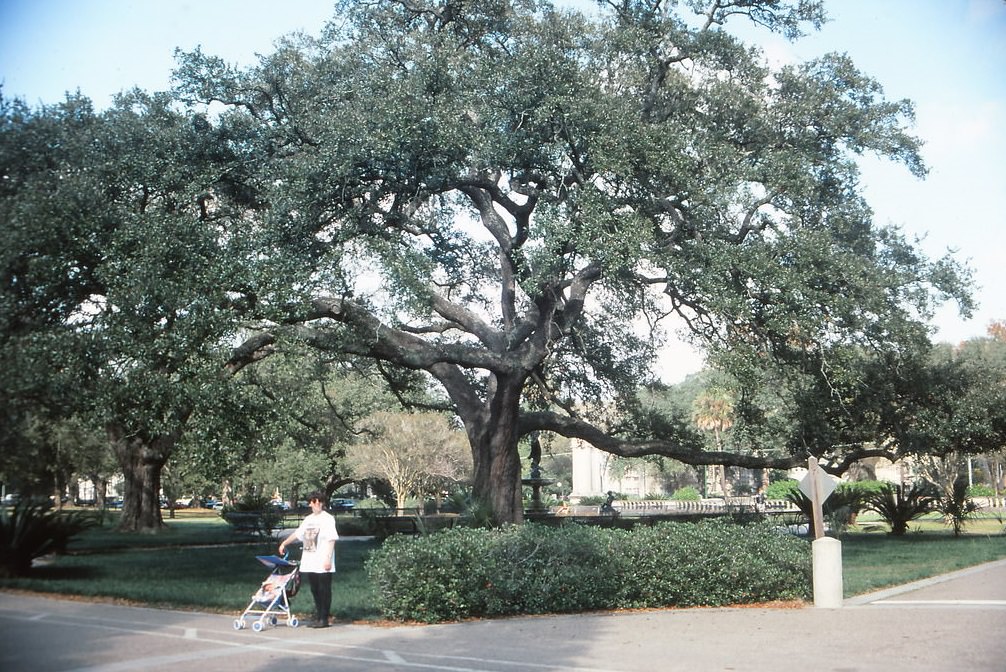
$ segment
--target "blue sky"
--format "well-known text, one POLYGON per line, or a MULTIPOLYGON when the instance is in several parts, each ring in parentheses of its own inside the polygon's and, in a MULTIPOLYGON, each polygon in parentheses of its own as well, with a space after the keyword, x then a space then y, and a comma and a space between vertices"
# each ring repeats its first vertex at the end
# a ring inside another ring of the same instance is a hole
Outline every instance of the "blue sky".
MULTIPOLYGON (((922 238, 921 247, 932 257, 951 250, 974 267, 979 309, 972 320, 962 321, 953 305, 938 313, 936 340, 955 342, 984 334, 989 321, 1006 319, 1006 3, 1002 0, 828 0, 825 5, 832 20, 819 32, 793 44, 760 31, 745 31, 746 36, 757 39, 776 63, 801 61, 831 51, 847 52, 862 70, 879 80, 890 98, 911 98, 917 105, 916 133, 926 141, 924 155, 931 173, 921 182, 899 166, 868 159, 863 162, 863 186, 879 222, 899 225, 908 235, 922 238)), ((331 3, 321 0, 0 0, 0 79, 5 97, 21 97, 31 104, 57 102, 76 88, 104 107, 116 92, 135 86, 159 90, 168 87, 175 46, 190 50, 200 44, 205 51, 236 63, 251 63, 256 53, 268 53, 277 37, 299 29, 315 35, 332 13, 331 3)))

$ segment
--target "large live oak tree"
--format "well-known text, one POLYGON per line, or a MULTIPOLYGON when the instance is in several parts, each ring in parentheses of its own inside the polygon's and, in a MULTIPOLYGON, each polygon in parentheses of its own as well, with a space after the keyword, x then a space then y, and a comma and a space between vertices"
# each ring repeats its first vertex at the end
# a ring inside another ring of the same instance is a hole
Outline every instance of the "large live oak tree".
POLYGON ((862 389, 861 352, 892 364, 925 346, 932 302, 952 296, 967 302, 963 274, 951 260, 927 261, 895 230, 876 226, 859 192, 855 154, 872 153, 900 162, 922 177, 919 142, 906 130, 913 118, 910 102, 885 100, 881 87, 840 53, 771 71, 758 52, 724 32, 725 21, 746 18, 792 37, 824 20, 821 3, 768 1, 604 2, 589 16, 531 0, 492 1, 377 0, 345 3, 319 38, 291 37, 253 68, 239 70, 199 51, 180 55, 176 92, 191 105, 213 104, 248 191, 268 207, 255 220, 275 262, 296 273, 298 294, 270 333, 290 332, 319 348, 373 358, 396 370, 425 371, 440 385, 466 429, 474 456, 476 493, 489 502, 499 522, 522 519, 518 441, 529 432, 544 430, 585 440, 618 455, 662 454, 690 463, 782 468, 799 464, 810 451, 839 466, 874 449, 810 431, 792 440, 787 454, 758 455, 704 450, 685 432, 654 434, 634 417, 638 387, 651 380, 662 320, 674 315, 700 345, 742 374, 768 366, 813 391, 819 419, 862 389))

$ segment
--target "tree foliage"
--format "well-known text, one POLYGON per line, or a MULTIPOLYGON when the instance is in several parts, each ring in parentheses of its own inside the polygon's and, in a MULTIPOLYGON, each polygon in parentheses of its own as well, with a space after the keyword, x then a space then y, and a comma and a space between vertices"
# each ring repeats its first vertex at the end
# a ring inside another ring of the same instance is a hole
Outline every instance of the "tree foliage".
POLYGON ((723 365, 745 379, 771 369, 798 399, 809 390, 814 421, 842 416, 842 395, 865 392, 856 352, 878 353, 873 365, 887 373, 927 340, 925 320, 937 300, 955 296, 968 308, 964 274, 951 259, 927 260, 895 229, 878 227, 859 193, 855 155, 873 153, 904 164, 913 174, 924 175, 917 139, 910 135, 911 103, 885 100, 881 86, 840 53, 771 71, 760 54, 723 30, 743 16, 791 36, 824 20, 820 2, 602 3, 602 12, 588 16, 531 0, 472 4, 388 1, 340 4, 341 15, 318 38, 290 37, 252 68, 238 70, 198 51, 180 55, 177 94, 194 105, 225 104, 212 129, 236 155, 250 200, 269 205, 257 221, 276 265, 297 270, 299 337, 321 349, 375 358, 394 370, 424 371, 441 385, 464 424, 475 458, 475 491, 489 500, 498 520, 520 520, 518 439, 538 429, 583 439, 620 456, 661 454, 695 464, 785 467, 809 451, 841 461, 848 452, 834 434, 809 431, 811 419, 782 454, 771 456, 702 450, 673 434, 642 437, 633 421, 639 384, 649 381, 663 326, 671 315, 723 365), (697 23, 676 14, 687 8, 696 12, 697 23))
POLYGON ((248 318, 266 275, 256 274, 255 258, 236 222, 248 209, 214 205, 210 192, 227 193, 229 179, 216 171, 231 154, 198 116, 179 112, 168 94, 123 93, 110 109, 98 114, 86 99, 72 95, 65 102, 33 111, 16 102, 3 104, 2 150, 4 237, 2 348, 13 374, 3 384, 4 411, 11 420, 5 442, 25 437, 26 408, 56 420, 78 413, 105 433, 126 478, 123 529, 154 530, 161 525, 159 504, 160 474, 197 407, 226 393, 225 379, 257 356, 255 345, 234 349, 240 327, 237 317, 248 318))
MULTIPOLYGON (((886 100, 881 86, 840 53, 772 70, 760 53, 727 33, 732 21, 747 20, 792 37, 824 20, 821 2, 690 0, 685 3, 603 2, 589 15, 536 0, 461 3, 450 0, 343 1, 319 37, 290 36, 252 67, 238 69, 200 51, 179 54, 174 94, 127 93, 102 115, 78 97, 37 113, 5 102, 2 119, 3 214, 8 217, 3 274, 3 348, 21 368, 3 390, 17 413, 33 395, 56 399, 62 378, 88 385, 88 408, 101 414, 124 469, 156 493, 157 477, 201 406, 229 393, 228 377, 269 353, 299 341, 329 356, 369 358, 400 402, 454 412, 464 425, 474 461, 474 489, 500 522, 522 519, 519 440, 535 430, 579 438, 620 456, 662 455, 688 463, 785 468, 813 453, 838 472, 858 456, 888 449, 863 447, 912 418, 901 380, 927 375, 917 364, 934 304, 951 297, 968 310, 967 273, 951 259, 926 260, 897 229, 875 225, 860 192, 856 156, 874 153, 924 175, 910 102, 886 100), (661 419, 638 393, 654 381, 658 346, 676 324, 740 386, 732 433, 744 440, 710 450, 680 412, 661 419), (430 403, 430 381, 445 394, 430 403), (40 387, 30 373, 47 370, 40 387)), ((134 503, 127 491, 125 518, 147 528, 158 523, 152 502, 134 503)))

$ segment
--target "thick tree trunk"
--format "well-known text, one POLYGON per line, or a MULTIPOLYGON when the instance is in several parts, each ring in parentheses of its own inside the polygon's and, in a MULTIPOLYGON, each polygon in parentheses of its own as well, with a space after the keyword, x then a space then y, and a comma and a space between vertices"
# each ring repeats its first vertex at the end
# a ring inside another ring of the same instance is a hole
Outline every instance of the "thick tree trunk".
POLYGON ((491 510, 494 524, 519 523, 523 521, 523 504, 519 455, 517 451, 517 437, 506 433, 495 432, 488 435, 485 441, 476 451, 480 458, 476 462, 473 488, 476 499, 488 504, 491 510))
POLYGON ((124 486, 123 507, 118 529, 122 531, 154 533, 165 527, 160 509, 161 472, 170 454, 170 449, 175 443, 170 437, 159 437, 147 442, 135 436, 125 437, 119 432, 110 428, 109 433, 118 462, 124 476, 124 486))
POLYGON ((512 381, 508 384, 498 381, 497 391, 492 397, 486 413, 476 420, 466 418, 466 428, 473 451, 474 471, 473 493, 476 500, 490 506, 493 524, 519 523, 523 521, 523 506, 520 459, 518 452, 518 419, 521 382, 512 381))

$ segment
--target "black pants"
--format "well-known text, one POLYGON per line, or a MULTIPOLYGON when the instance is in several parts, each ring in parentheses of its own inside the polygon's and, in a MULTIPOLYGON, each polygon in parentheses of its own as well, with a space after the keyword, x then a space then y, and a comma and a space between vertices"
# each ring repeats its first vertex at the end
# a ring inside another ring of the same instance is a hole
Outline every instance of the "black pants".
POLYGON ((333 574, 329 572, 318 573, 312 572, 303 572, 302 575, 307 578, 315 605, 315 618, 318 622, 327 623, 329 618, 331 606, 332 584, 332 578, 333 574))

